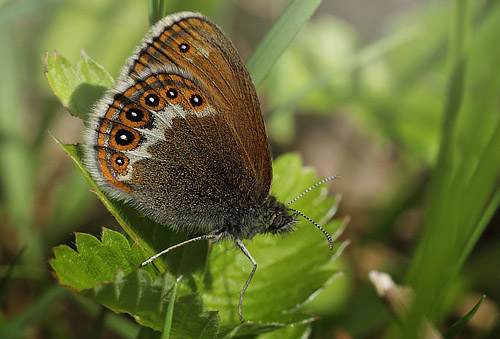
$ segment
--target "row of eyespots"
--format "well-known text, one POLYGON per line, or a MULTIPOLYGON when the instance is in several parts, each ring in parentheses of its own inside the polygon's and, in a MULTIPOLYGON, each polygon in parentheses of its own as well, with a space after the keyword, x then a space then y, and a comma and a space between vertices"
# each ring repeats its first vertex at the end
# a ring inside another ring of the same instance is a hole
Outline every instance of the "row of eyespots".
MULTIPOLYGON (((150 119, 150 115, 148 110, 136 104, 130 104, 123 107, 120 119, 121 122, 131 127, 135 128, 142 127, 149 123, 150 119)), ((155 110, 161 110, 165 105, 161 98, 156 93, 150 93, 143 97, 144 106, 148 107, 155 110)), ((195 109, 203 105, 203 98, 198 94, 192 94, 189 98, 190 105, 195 109)), ((166 96, 173 105, 181 100, 176 100, 179 96, 177 89, 173 88, 168 88, 166 91, 166 96)), ((120 105, 120 99, 116 99, 116 105, 120 105)))
MULTIPOLYGON (((121 125, 117 125, 112 128, 110 135, 109 146, 113 149, 124 151, 132 150, 137 147, 140 139, 140 134, 135 129, 121 125)), ((127 123, 133 127, 140 127, 147 123, 149 118, 149 112, 138 106, 133 103, 130 107, 123 110, 122 117, 122 122, 127 123)), ((115 153, 111 158, 111 165, 114 171, 121 175, 126 175, 129 160, 123 153, 115 153)), ((150 104, 152 108, 158 106, 160 99, 157 94, 149 94, 145 96, 145 102, 150 104)), ((195 107, 203 104, 202 97, 194 93, 190 98, 191 105, 195 107)), ((169 88, 166 93, 169 99, 175 99, 179 96, 177 90, 173 88, 169 88)))
MULTIPOLYGON (((157 111, 163 110, 165 106, 165 102, 163 98, 156 92, 152 90, 147 90, 141 98, 141 102, 144 106, 157 111)), ((190 90, 185 90, 192 93, 187 93, 189 96, 189 103, 192 109, 199 110, 204 103, 204 101, 201 95, 190 90)), ((181 102, 182 98, 179 98, 179 94, 177 89, 173 88, 167 88, 166 92, 166 96, 171 104, 175 104, 181 102)))
MULTIPOLYGON (((143 126, 149 122, 149 111, 135 104, 131 104, 122 111, 120 121, 128 126, 120 125, 116 125, 111 129, 109 145, 111 147, 118 150, 129 150, 134 149, 138 145, 140 138, 140 134, 135 128, 143 126)), ((164 100, 155 93, 150 93, 142 96, 142 100, 146 106, 148 106, 156 110, 161 110, 165 105, 164 100)), ((194 108, 202 106, 204 102, 202 98, 199 94, 194 93, 189 96, 189 101, 192 107, 194 108)), ((168 88, 166 94, 169 99, 174 100, 179 96, 177 90, 174 88, 168 88)))

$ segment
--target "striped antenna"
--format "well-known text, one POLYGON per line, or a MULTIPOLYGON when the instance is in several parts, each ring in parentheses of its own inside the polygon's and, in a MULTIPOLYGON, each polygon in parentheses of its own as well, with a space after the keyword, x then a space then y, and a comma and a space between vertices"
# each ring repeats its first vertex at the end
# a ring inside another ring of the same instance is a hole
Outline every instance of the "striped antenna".
POLYGON ((340 176, 338 175, 334 175, 320 181, 307 189, 291 201, 285 205, 286 207, 293 203, 299 199, 307 193, 318 186, 334 179, 340 178, 340 176))
POLYGON ((333 248, 333 241, 331 237, 328 232, 324 229, 318 224, 310 218, 301 212, 297 210, 292 208, 288 208, 288 210, 293 211, 306 219, 316 226, 318 229, 322 231, 327 238, 328 240, 330 250, 334 249, 333 248))

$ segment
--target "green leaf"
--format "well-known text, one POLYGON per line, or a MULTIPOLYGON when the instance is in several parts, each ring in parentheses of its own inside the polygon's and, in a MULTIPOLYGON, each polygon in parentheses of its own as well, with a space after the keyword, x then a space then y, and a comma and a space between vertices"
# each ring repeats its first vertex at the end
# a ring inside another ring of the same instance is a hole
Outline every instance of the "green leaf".
MULTIPOLYGON (((92 289, 84 291, 83 295, 100 303, 117 313, 130 313, 139 324, 152 328, 158 331, 162 330, 167 311, 171 298, 174 294, 175 278, 167 273, 161 274, 155 279, 143 269, 139 269, 126 276, 120 271, 113 282, 103 283, 92 289)), ((187 337, 214 337, 219 328, 219 317, 216 312, 203 312, 201 298, 195 294, 187 294, 178 298, 175 302, 171 331, 172 338, 187 337)))
MULTIPOLYGON (((289 325, 311 320, 311 316, 301 313, 297 306, 302 304, 326 284, 335 276, 336 271, 323 268, 342 245, 336 243, 333 253, 329 251, 327 241, 323 234, 306 220, 301 220, 293 233, 282 238, 259 235, 245 244, 258 264, 258 268, 244 298, 243 311, 245 318, 253 322, 281 324, 279 326, 289 325)), ((230 243, 224 243, 219 246, 214 246, 210 260, 211 271, 210 284, 202 285, 209 294, 203 295, 204 302, 208 307, 219 310, 223 323, 229 321, 237 323, 237 308, 239 292, 252 267, 247 258, 230 243), (214 286, 224 286, 224 289, 215 289, 214 286), (227 301, 228 296, 231 301, 227 301)), ((272 191, 280 201, 290 201, 301 193, 306 188, 317 182, 317 176, 309 169, 303 170, 299 157, 294 154, 289 154, 276 159, 274 167, 275 171, 272 191)), ((337 203, 331 198, 325 198, 326 187, 312 191, 292 205, 323 225, 332 213, 337 203)), ((343 221, 334 221, 324 226, 333 235, 340 233, 343 227, 343 221)))
POLYGON ((443 334, 443 338, 446 339, 452 339, 456 337, 463 329, 472 318, 475 314, 479 308, 481 304, 485 298, 484 294, 473 308, 462 318, 456 322, 446 330, 443 334))
MULTIPOLYGON (((78 249, 78 253, 69 247, 64 245, 54 248, 55 259, 50 260, 51 265, 55 271, 58 279, 61 284, 66 286, 70 286, 78 291, 91 288, 104 281, 113 281, 118 271, 128 274, 138 267, 147 257, 144 252, 137 246, 130 246, 127 239, 121 234, 111 230, 104 229, 102 235, 102 242, 91 235, 82 233, 76 233, 76 245, 78 249)), ((149 267, 148 270, 154 272, 149 267)))
POLYGON ((256 86, 260 85, 267 75, 272 67, 295 37, 299 31, 309 19, 323 0, 292 0, 250 56, 246 63, 255 85, 256 86))
MULTIPOLYGON (((64 245, 54 249, 55 258, 50 261, 60 283, 77 290, 87 297, 100 303, 117 313, 127 313, 131 315, 141 324, 161 331, 171 298, 175 295, 176 280, 169 272, 157 275, 152 266, 148 266, 144 269, 137 269, 146 258, 145 253, 136 245, 130 246, 126 238, 119 233, 111 230, 104 229, 101 242, 92 235, 76 233, 76 251, 64 245)), ((175 311, 173 315, 171 332, 173 337, 212 337, 218 330, 219 319, 216 312, 202 312, 202 305, 201 298, 197 295, 190 293, 182 296, 175 301, 175 311)))
POLYGON ((282 328, 272 332, 263 334, 256 337, 259 339, 297 339, 299 338, 304 339, 309 338, 311 331, 311 327, 308 323, 303 325, 298 325, 298 326, 282 328))
POLYGON ((47 52, 43 62, 45 76, 52 90, 56 95, 64 106, 69 110, 72 115, 85 119, 90 110, 92 104, 103 95, 105 89, 111 86, 114 82, 113 78, 98 64, 84 53, 82 52, 81 57, 74 68, 68 60, 56 52, 52 54, 47 52))

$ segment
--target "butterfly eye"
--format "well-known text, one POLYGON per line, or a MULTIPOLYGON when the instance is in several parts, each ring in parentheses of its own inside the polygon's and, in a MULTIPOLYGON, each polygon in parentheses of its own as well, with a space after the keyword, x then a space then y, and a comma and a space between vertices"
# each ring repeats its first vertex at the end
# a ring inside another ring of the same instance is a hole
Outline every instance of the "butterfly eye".
POLYGON ((167 90, 167 96, 169 99, 173 99, 177 98, 178 94, 177 90, 176 90, 172 88, 171 88, 167 90))
POLYGON ((203 103, 202 97, 201 96, 197 94, 193 94, 190 98, 190 102, 193 107, 201 106, 203 103))
POLYGON ((178 45, 179 49, 181 53, 185 53, 189 51, 190 47, 189 45, 185 43, 182 43, 178 45))
POLYGON ((160 101, 158 95, 154 94, 150 94, 146 96, 145 101, 148 106, 154 107, 158 106, 160 101))
POLYGON ((144 114, 140 109, 136 108, 130 108, 126 113, 126 117, 129 121, 136 122, 141 122, 144 118, 144 114))

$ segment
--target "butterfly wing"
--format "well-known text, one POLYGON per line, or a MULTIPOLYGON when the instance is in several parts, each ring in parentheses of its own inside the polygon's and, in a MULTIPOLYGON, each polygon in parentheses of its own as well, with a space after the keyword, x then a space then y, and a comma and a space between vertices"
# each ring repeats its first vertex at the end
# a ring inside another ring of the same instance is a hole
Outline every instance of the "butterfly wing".
POLYGON ((98 103, 89 121, 84 143, 86 165, 100 187, 114 197, 129 200, 154 219, 180 227, 190 226, 199 230, 211 231, 227 218, 263 203, 268 197, 272 176, 271 160, 266 132, 255 89, 243 61, 226 35, 212 22, 199 14, 184 12, 166 17, 152 27, 123 69, 115 87, 98 103))

